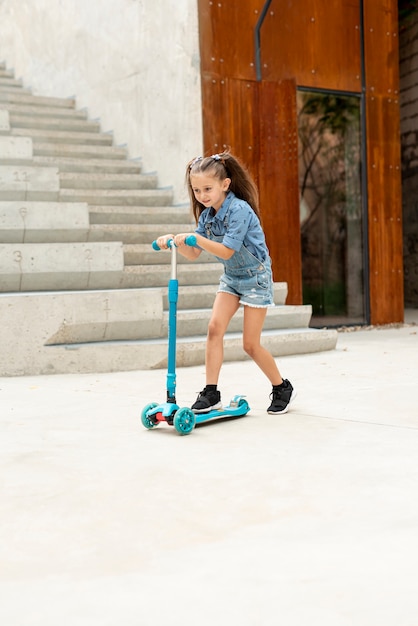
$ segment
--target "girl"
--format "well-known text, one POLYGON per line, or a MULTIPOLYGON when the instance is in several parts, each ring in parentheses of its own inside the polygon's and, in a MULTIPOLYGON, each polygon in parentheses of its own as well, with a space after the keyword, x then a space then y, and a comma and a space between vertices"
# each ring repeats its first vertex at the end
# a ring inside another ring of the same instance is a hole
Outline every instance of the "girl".
POLYGON ((286 413, 296 394, 290 382, 283 380, 273 357, 260 343, 262 330, 268 306, 274 306, 271 262, 260 220, 258 205, 258 193, 254 182, 247 171, 237 158, 227 152, 206 157, 197 157, 188 164, 186 172, 186 181, 197 226, 195 233, 198 247, 190 247, 185 244, 185 238, 191 233, 170 234, 159 237, 157 241, 159 248, 168 248, 167 242, 172 239, 182 255, 191 260, 197 259, 203 249, 214 256, 224 265, 224 273, 221 277, 208 328, 206 351, 206 385, 191 408, 195 413, 205 413, 221 407, 221 397, 217 385, 223 358, 223 339, 231 319, 242 303, 244 307, 243 336, 243 348, 265 374, 272 384, 271 403, 266 412, 273 414, 286 413))

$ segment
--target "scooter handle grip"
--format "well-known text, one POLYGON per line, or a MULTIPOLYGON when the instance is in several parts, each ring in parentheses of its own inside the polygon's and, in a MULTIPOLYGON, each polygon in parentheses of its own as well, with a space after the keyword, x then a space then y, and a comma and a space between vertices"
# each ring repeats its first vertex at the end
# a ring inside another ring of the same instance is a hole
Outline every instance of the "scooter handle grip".
MULTIPOLYGON (((162 250, 161 249, 158 245, 156 240, 155 239, 152 243, 152 248, 156 251, 162 250)), ((173 244, 173 239, 171 239, 167 241, 168 248, 171 248, 173 244)))
MULTIPOLYGON (((195 235, 188 235, 185 240, 186 245, 193 247, 197 245, 196 244, 197 240, 195 235)), ((152 248, 157 251, 161 249, 158 245, 156 240, 155 239, 152 243, 152 248)), ((173 244, 173 239, 170 239, 167 243, 169 248, 171 248, 173 244)))
POLYGON ((196 246, 197 240, 196 236, 193 233, 192 235, 188 235, 185 240, 186 245, 193 247, 196 246))

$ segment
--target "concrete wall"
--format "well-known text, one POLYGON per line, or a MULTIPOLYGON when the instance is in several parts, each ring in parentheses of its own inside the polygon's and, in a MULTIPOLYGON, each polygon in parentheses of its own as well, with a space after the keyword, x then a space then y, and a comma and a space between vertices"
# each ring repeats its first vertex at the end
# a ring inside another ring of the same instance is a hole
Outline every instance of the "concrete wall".
POLYGON ((400 87, 401 109, 401 134, 402 168, 403 216, 404 260, 405 284, 405 306, 418 307, 418 119, 417 115, 418 107, 418 12, 414 12, 400 27, 400 87))
POLYGON ((114 131, 115 144, 128 144, 130 157, 141 157, 145 171, 158 171, 160 186, 174 186, 176 203, 185 201, 184 168, 188 160, 202 151, 199 43, 197 17, 197 0, 64 0, 1 0, 0 5, 0 61, 5 61, 35 94, 61 97, 76 96, 78 108, 88 108, 89 117, 100 118, 103 131, 114 131))

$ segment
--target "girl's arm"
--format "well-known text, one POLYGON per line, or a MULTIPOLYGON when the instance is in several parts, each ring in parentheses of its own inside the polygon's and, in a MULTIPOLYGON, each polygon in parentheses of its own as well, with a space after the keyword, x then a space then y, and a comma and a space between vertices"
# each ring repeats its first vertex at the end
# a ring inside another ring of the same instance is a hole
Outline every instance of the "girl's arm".
POLYGON ((199 248, 191 247, 185 244, 186 237, 192 233, 182 233, 174 236, 174 241, 179 250, 180 253, 187 258, 193 260, 197 258, 200 254, 202 249, 218 257, 226 260, 232 257, 235 251, 234 250, 223 245, 223 243, 216 242, 206 238, 199 234, 193 233, 196 238, 196 242, 199 248))

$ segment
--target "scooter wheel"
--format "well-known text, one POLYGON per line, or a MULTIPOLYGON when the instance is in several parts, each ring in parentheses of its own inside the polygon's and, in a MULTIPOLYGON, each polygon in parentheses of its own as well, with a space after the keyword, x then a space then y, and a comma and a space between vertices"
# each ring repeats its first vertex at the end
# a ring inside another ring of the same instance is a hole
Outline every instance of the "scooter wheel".
POLYGON ((157 406, 158 406, 158 403, 154 402, 146 405, 143 409, 141 413, 141 420, 142 424, 145 428, 150 429, 154 428, 158 423, 159 422, 156 423, 148 413, 157 406))
POLYGON ((249 411, 249 406, 248 402, 244 398, 240 398, 239 403, 238 401, 238 406, 241 407, 247 411, 249 411))
POLYGON ((179 434, 184 435, 190 434, 194 427, 196 422, 196 418, 194 413, 190 408, 185 407, 178 410, 174 417, 173 424, 175 429, 179 434))

